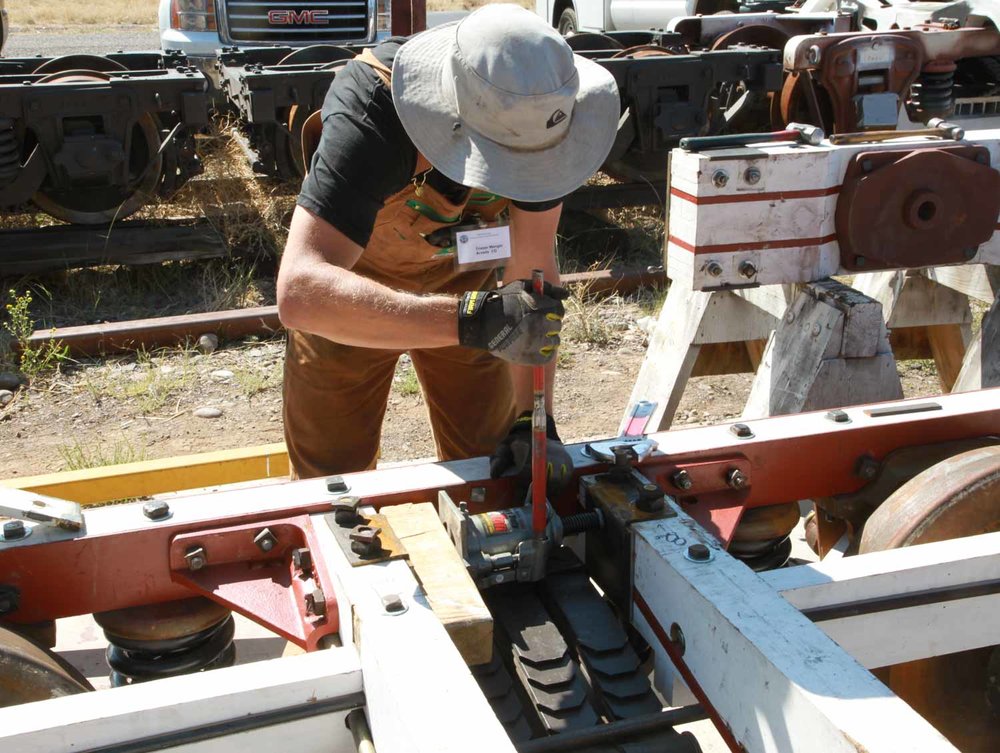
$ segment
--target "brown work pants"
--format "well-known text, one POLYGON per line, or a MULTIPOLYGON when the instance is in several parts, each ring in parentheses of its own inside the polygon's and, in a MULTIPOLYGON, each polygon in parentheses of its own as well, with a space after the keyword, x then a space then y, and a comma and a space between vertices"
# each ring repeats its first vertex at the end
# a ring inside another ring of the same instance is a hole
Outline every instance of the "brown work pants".
MULTIPOLYGON (((401 352, 341 345, 311 334, 289 331, 284 380, 284 414, 286 441, 294 477, 301 478, 373 469, 378 456, 380 436, 395 367, 401 352)), ((439 460, 448 460, 489 454, 508 431, 514 419, 511 379, 507 364, 488 353, 459 346, 409 351, 427 406, 439 460)))

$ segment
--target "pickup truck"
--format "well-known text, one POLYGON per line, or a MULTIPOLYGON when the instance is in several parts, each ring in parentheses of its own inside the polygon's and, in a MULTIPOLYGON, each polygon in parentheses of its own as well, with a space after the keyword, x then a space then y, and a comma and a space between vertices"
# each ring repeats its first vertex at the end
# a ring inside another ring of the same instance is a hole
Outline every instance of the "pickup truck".
POLYGON ((306 47, 314 45, 356 45, 376 42, 393 35, 407 35, 423 29, 425 25, 425 9, 424 0, 252 0, 159 0, 158 19, 161 49, 181 51, 217 85, 214 63, 218 50, 224 47, 250 47, 273 46, 306 47))

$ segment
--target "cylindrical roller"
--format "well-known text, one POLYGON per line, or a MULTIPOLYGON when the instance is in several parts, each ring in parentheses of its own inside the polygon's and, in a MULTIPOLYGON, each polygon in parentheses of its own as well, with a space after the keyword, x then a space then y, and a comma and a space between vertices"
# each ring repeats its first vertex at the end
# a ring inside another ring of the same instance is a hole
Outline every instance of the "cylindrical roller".
POLYGON ((81 693, 94 689, 82 674, 59 656, 12 630, 0 626, 0 708, 81 693))

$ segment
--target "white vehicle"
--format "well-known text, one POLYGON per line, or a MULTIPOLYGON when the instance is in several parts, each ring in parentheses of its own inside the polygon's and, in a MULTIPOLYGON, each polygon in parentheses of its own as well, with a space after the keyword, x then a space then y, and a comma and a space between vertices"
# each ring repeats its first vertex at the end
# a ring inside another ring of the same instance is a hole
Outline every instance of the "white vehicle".
POLYGON ((8 16, 4 0, 0 0, 0 53, 2 53, 8 35, 9 25, 8 16))
POLYGON ((225 46, 255 47, 276 45, 302 47, 319 44, 362 44, 376 42, 389 36, 391 31, 391 0, 303 0, 293 3, 276 0, 160 0, 158 16, 161 49, 181 50, 194 63, 211 75, 217 50, 225 46))
POLYGON ((581 31, 594 32, 621 30, 637 30, 662 29, 674 18, 699 14, 709 15, 720 11, 736 9, 737 3, 724 0, 536 0, 536 13, 547 20, 563 34, 567 35, 581 31))

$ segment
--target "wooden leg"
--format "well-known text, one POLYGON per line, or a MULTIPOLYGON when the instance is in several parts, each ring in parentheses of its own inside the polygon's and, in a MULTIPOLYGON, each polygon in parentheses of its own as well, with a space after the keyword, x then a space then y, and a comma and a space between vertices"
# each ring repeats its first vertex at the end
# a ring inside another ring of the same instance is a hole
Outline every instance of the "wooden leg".
POLYGON ((984 316, 980 330, 977 334, 967 352, 960 371, 951 390, 957 392, 971 391, 993 387, 1000 387, 1000 296, 998 296, 984 316))
POLYGON ((902 397, 902 390, 878 302, 838 282, 827 280, 807 285, 769 340, 743 415, 748 418, 785 414, 902 397))
POLYGON ((971 339, 971 329, 970 325, 950 324, 931 326, 926 328, 932 354, 936 364, 939 378, 943 392, 950 392, 953 387, 962 367, 967 345, 971 339))

